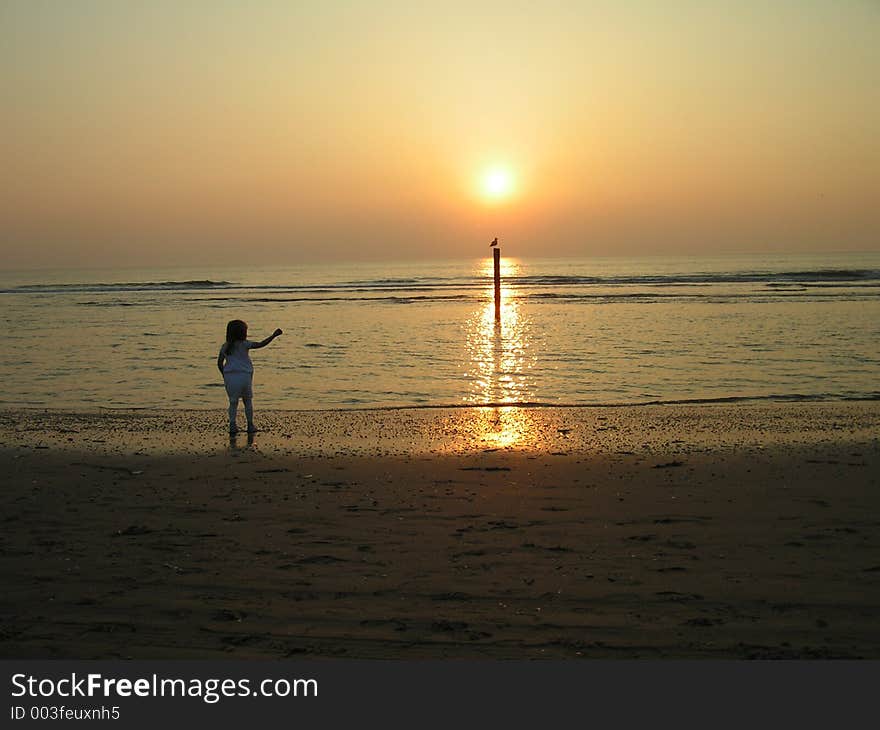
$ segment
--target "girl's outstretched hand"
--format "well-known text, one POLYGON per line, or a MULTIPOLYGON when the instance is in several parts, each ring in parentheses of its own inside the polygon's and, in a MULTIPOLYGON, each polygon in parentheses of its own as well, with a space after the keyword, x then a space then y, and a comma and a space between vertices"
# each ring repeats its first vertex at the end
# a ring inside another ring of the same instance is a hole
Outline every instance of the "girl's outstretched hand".
POLYGON ((277 337, 283 334, 282 330, 279 328, 274 331, 273 336, 277 337))

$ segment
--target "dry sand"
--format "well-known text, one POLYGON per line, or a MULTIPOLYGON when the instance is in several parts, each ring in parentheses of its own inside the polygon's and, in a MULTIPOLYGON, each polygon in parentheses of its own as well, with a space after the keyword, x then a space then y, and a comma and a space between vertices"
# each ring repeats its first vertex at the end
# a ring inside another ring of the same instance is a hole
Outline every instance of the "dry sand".
POLYGON ((616 408, 442 409, 333 412, 257 412, 264 432, 231 443, 224 434, 224 412, 0 412, 2 501, 0 657, 9 658, 273 658, 296 657, 405 658, 880 658, 880 403, 620 407, 616 408))

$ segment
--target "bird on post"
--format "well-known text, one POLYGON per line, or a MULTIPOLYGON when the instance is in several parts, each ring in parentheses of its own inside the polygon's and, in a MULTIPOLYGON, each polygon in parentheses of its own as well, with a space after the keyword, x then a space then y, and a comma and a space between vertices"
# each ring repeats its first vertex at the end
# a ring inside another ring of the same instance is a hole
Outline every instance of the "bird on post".
POLYGON ((497 237, 493 239, 493 240, 490 244, 489 243, 490 247, 494 247, 498 245, 498 241, 497 237))

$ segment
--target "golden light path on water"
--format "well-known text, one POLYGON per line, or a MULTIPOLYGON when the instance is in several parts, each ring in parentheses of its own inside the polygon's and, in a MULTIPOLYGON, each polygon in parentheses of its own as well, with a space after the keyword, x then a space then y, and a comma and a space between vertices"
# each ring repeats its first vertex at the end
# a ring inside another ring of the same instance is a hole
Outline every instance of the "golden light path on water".
POLYGON ((464 397, 464 403, 487 406, 475 411, 476 425, 487 445, 496 448, 512 447, 529 441, 531 419, 527 411, 517 405, 535 400, 531 372, 536 363, 536 353, 532 350, 529 336, 531 321, 522 310, 515 288, 505 282, 519 274, 521 267, 517 260, 501 258, 501 320, 496 320, 494 307, 493 262, 487 259, 475 273, 487 282, 485 300, 467 322, 466 330, 468 361, 464 375, 470 385, 469 393, 464 397))

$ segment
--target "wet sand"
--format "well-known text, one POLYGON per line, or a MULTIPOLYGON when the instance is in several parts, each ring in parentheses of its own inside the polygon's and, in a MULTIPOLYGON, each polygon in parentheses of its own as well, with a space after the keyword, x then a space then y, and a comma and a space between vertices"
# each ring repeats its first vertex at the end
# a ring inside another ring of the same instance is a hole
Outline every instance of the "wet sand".
POLYGON ((298 657, 404 658, 880 658, 880 403, 666 406, 627 408, 438 409, 334 412, 257 412, 263 432, 230 442, 224 433, 224 411, 75 413, 33 410, 0 412, 2 492, 0 655, 6 658, 271 658, 298 657))

